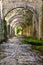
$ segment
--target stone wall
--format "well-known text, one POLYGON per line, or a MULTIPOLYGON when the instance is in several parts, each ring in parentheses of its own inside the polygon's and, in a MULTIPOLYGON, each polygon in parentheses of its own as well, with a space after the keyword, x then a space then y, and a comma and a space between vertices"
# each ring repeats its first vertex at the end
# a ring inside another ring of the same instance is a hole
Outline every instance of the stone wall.
POLYGON ((19 7, 26 7, 27 4, 29 6, 32 7, 38 11, 38 14, 40 12, 40 8, 42 3, 41 0, 3 0, 3 9, 4 15, 9 11, 14 8, 18 6, 19 7), (40 5, 39 6, 39 4, 40 4, 40 5))
POLYGON ((38 22, 39 26, 38 24, 38 30, 39 36, 37 37, 41 38, 42 36, 41 32, 42 34, 41 29, 42 17, 41 9, 42 1, 43 0, 2 0, 2 4, 3 2, 2 6, 3 10, 2 8, 3 17, 6 16, 7 13, 14 8, 18 7, 22 7, 26 8, 27 4, 29 7, 33 7, 33 9, 37 11, 38 15, 38 22))
MULTIPOLYGON (((41 30, 42 34, 42 40, 43 38, 43 13, 42 15, 42 24, 41 28, 42 26, 42 32, 41 30)), ((42 4, 43 6, 43 1, 42 4)))

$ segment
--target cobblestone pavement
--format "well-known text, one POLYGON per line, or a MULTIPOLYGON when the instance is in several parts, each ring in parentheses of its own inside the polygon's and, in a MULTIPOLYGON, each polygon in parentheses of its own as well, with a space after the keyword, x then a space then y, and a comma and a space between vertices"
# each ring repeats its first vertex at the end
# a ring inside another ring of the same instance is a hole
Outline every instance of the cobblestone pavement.
POLYGON ((20 42, 19 38, 16 38, 16 37, 12 39, 9 39, 9 41, 5 43, 4 41, 3 44, 0 44, 0 65, 43 65, 43 53, 39 52, 41 51, 36 51, 32 49, 30 44, 22 44, 22 42, 20 42))

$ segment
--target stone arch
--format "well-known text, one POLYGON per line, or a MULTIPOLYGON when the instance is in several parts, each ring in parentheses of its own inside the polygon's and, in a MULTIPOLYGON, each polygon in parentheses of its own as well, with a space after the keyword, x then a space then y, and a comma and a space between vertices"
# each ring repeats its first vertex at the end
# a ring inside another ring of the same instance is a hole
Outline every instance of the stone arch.
POLYGON ((31 5, 27 5, 25 6, 17 6, 12 8, 7 11, 7 13, 3 16, 6 17, 9 12, 13 10, 18 8, 23 9, 27 9, 34 13, 34 15, 35 13, 38 18, 38 14, 35 8, 31 5))
POLYGON ((38 29, 39 31, 38 26, 38 14, 36 10, 35 11, 34 7, 27 5, 25 7, 23 6, 17 6, 9 10, 4 17, 8 16, 7 15, 11 10, 19 8, 20 9, 26 9, 31 11, 34 15, 34 27, 36 31, 36 35, 38 36, 38 29))
MULTIPOLYGON (((10 6, 8 8, 7 5, 3 11, 4 13, 4 18, 11 10, 19 8, 26 9, 28 9, 32 11, 32 12, 35 11, 36 11, 34 6, 29 3, 22 2, 18 3, 20 2, 15 3, 17 2, 13 3, 13 5, 10 4, 10 6)), ((8 3, 8 5, 9 5, 9 4, 8 3)))
POLYGON ((15 24, 14 27, 16 27, 16 25, 20 24, 22 27, 26 27, 26 23, 25 23, 21 21, 19 22, 13 23, 15 24))
MULTIPOLYGON (((15 22, 13 26, 12 24, 12 28, 13 28, 15 32, 15 28, 16 29, 20 26, 21 26, 23 30, 26 26, 27 25, 23 22, 21 21, 19 22, 15 22)), ((12 36, 12 33, 11 34, 12 36)), ((15 34, 16 36, 16 33, 15 34)))

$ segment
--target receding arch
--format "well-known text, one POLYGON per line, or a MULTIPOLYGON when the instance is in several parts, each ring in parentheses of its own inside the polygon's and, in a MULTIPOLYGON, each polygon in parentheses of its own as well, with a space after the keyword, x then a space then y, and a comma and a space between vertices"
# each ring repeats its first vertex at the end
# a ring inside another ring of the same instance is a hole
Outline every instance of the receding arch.
MULTIPOLYGON (((17 6, 13 8, 12 8, 8 11, 4 17, 4 19, 7 15, 8 13, 9 15, 9 12, 15 9, 22 9, 29 10, 34 14, 34 18, 38 25, 38 13, 37 12, 32 5, 29 4, 29 5, 24 6, 26 7, 22 6, 17 6)), ((18 15, 19 15, 19 14, 18 13, 18 15)))
MULTIPOLYGON (((38 28, 37 30, 38 23, 38 13, 37 12, 33 7, 26 5, 26 7, 16 7, 8 11, 6 15, 4 16, 6 17, 8 13, 9 15, 9 12, 15 9, 21 9, 30 10, 34 15, 34 20, 36 25, 35 26, 36 31, 37 31, 36 36, 38 33, 38 28)), ((14 17, 11 21, 12 22, 13 19, 15 18, 17 18, 15 15, 14 17)), ((19 13, 18 15, 20 15, 19 13)), ((23 16, 25 16, 24 14, 23 16)), ((10 20, 10 19, 9 18, 9 20, 10 20)))
POLYGON ((4 17, 6 17, 9 12, 15 9, 25 9, 26 10, 27 9, 36 14, 37 17, 38 14, 36 10, 32 5, 28 4, 24 6, 17 6, 10 9, 8 11, 5 15, 4 17))
POLYGON ((26 27, 26 23, 25 23, 21 21, 19 22, 14 23, 14 27, 17 27, 15 26, 20 24, 24 29, 26 27))

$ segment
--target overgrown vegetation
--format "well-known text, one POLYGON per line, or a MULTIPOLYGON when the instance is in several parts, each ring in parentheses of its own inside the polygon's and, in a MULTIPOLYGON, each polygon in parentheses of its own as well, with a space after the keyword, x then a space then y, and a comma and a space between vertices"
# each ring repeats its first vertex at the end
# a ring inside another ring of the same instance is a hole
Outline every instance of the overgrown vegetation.
POLYGON ((31 44, 34 45, 43 45, 43 40, 40 40, 36 38, 28 38, 30 37, 26 38, 26 39, 22 41, 25 43, 31 44))
POLYGON ((22 35, 22 32, 23 30, 21 26, 20 25, 17 29, 17 33, 18 35, 22 35))
POLYGON ((32 23, 31 20, 32 22, 31 18, 30 18, 26 16, 24 16, 24 20, 25 22, 28 26, 32 24, 32 23))
POLYGON ((40 40, 36 38, 28 38, 30 37, 26 38, 23 40, 21 41, 26 44, 31 44, 32 46, 31 45, 32 49, 40 51, 43 51, 43 40, 40 40))
POLYGON ((43 46, 40 46, 32 45, 32 49, 39 50, 39 51, 43 51, 43 46))

